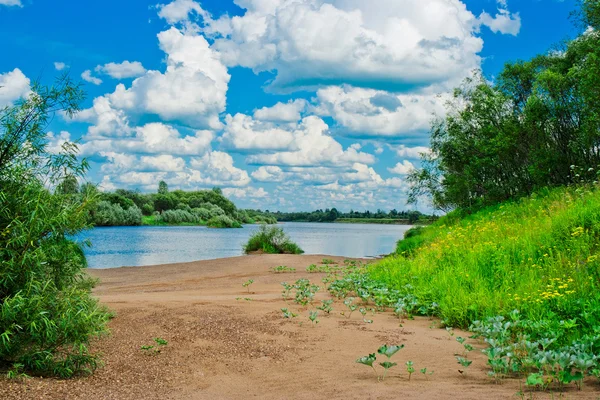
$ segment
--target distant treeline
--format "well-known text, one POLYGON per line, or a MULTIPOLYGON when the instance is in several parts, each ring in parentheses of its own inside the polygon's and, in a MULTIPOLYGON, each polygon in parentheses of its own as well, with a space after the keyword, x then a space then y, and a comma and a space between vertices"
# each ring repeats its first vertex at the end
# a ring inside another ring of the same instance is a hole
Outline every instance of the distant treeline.
POLYGON ((260 216, 274 218, 278 221, 283 222, 333 222, 356 223, 371 223, 402 224, 429 223, 437 219, 437 217, 424 214, 418 211, 398 211, 394 209, 388 212, 378 209, 376 212, 366 211, 361 212, 352 210, 346 213, 338 211, 335 207, 331 209, 319 210, 308 212, 272 212, 268 210, 246 210, 246 213, 252 218, 260 216))
POLYGON ((92 197, 97 200, 89 215, 90 221, 94 226, 126 226, 149 225, 204 225, 215 228, 238 228, 245 224, 263 223, 272 224, 278 222, 273 218, 260 215, 250 217, 244 210, 240 210, 228 199, 223 195, 221 189, 217 188, 210 190, 192 191, 188 192, 179 190, 169 191, 168 186, 165 182, 160 182, 156 193, 142 193, 137 191, 118 189, 113 192, 100 192, 93 184, 86 184, 80 187, 75 179, 66 179, 57 189, 63 193, 75 195, 90 192, 94 192, 92 197))

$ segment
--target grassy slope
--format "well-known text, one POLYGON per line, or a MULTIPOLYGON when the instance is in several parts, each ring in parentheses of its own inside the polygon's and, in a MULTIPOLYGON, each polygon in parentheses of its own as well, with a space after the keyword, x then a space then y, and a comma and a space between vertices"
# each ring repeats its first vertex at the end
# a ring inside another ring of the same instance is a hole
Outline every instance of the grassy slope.
POLYGON ((600 310, 599 259, 597 253, 600 242, 600 189, 575 189, 559 189, 535 195, 530 198, 485 209, 475 214, 461 218, 455 213, 444 217, 429 227, 421 229, 413 236, 398 243, 398 251, 405 255, 397 255, 381 261, 370 272, 372 277, 390 287, 414 293, 422 304, 438 303, 439 315, 450 324, 466 326, 474 320, 489 316, 508 313, 517 308, 528 318, 535 320, 543 319, 559 320, 577 318, 577 323, 583 328, 592 328, 599 320, 592 310, 600 310))

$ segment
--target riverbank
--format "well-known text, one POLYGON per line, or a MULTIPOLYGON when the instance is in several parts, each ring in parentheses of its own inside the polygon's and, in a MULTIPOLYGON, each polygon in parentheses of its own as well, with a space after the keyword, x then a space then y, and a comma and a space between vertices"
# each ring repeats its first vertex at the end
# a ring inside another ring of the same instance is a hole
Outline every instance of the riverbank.
MULTIPOLYGON (((510 379, 497 386, 487 375, 486 357, 478 352, 472 352, 473 363, 466 376, 459 374, 454 353, 461 353, 462 346, 433 320, 421 318, 401 323, 390 311, 369 316, 373 324, 365 323, 357 310, 349 319, 339 314, 345 307, 341 301, 335 301, 331 314, 319 313, 319 323, 312 327, 307 314, 316 307, 301 308, 291 301, 287 305, 281 297, 281 281, 292 282, 304 277, 320 286, 324 274, 306 272, 307 265, 320 264, 324 257, 343 264, 344 258, 320 255, 299 256, 285 255, 253 255, 240 257, 147 267, 89 270, 90 275, 102 281, 93 293, 117 314, 110 324, 112 335, 94 342, 94 348, 101 353, 105 365, 92 376, 66 381, 34 378, 21 383, 0 379, 0 398, 5 399, 234 399, 382 399, 401 397, 419 399, 504 399, 514 397, 519 390, 519 382, 510 379), (374 352, 384 343, 406 345, 392 360, 400 364, 390 371, 384 382, 378 382, 372 370, 354 362, 357 358, 374 352), (140 348, 153 343, 153 337, 169 341, 158 354, 140 348), (269 270, 280 265, 295 268, 295 272, 276 274, 269 270), (417 371, 409 381, 404 363, 412 360, 417 371), (300 315, 292 320, 283 318, 281 307, 300 315), (419 371, 422 367, 435 374, 424 376, 419 371), (241 285, 250 280, 255 281, 246 288, 241 285)), ((570 391, 564 394, 569 398, 596 399, 597 394, 591 385, 580 392, 570 391)), ((535 399, 550 399, 551 394, 535 393, 535 399)), ((318 300, 331 298, 323 290, 316 295, 318 300)), ((468 333, 456 331, 455 335, 468 337, 468 333)))

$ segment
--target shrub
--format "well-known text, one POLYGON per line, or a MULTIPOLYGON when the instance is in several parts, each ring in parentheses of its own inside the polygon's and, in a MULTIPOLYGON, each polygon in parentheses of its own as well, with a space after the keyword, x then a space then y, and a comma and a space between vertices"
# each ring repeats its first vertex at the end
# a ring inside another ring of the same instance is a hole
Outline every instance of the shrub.
POLYGON ((185 223, 196 224, 200 222, 200 218, 196 215, 192 213, 182 210, 169 210, 164 212, 156 217, 156 221, 159 223, 172 224, 178 224, 185 223))
POLYGON ((242 228, 241 224, 237 221, 227 216, 223 215, 219 215, 211 218, 207 223, 207 226, 213 228, 242 228))
POLYGON ((46 150, 46 127, 52 112, 63 111, 69 116, 76 110, 83 96, 80 89, 63 76, 51 89, 35 84, 28 98, 15 106, 0 110, 0 219, 0 365, 15 371, 64 377, 91 370, 98 366, 98 357, 90 352, 88 346, 91 338, 106 332, 106 325, 109 315, 90 294, 90 281, 82 271, 87 265, 81 246, 69 239, 88 226, 89 214, 97 195, 90 190, 84 190, 80 194, 50 193, 45 184, 56 186, 67 176, 82 176, 88 165, 77 162, 77 147, 70 143, 63 144, 61 152, 57 155, 46 150))
POLYGON ((148 216, 152 215, 154 212, 154 208, 152 204, 148 203, 147 203, 143 205, 141 210, 142 210, 143 215, 148 216))
POLYGON ((94 225, 99 226, 139 226, 142 222, 142 212, 137 206, 132 206, 125 210, 118 204, 112 204, 106 201, 101 201, 93 213, 92 221, 94 225))
POLYGON ((209 210, 208 210, 204 208, 194 208, 192 211, 193 214, 197 216, 200 220, 204 221, 208 221, 212 216, 209 210))
POLYGON ((256 251, 262 251, 271 254, 301 254, 305 252, 287 236, 282 228, 275 226, 271 226, 261 225, 258 231, 255 232, 249 239, 244 248, 246 254, 256 251))

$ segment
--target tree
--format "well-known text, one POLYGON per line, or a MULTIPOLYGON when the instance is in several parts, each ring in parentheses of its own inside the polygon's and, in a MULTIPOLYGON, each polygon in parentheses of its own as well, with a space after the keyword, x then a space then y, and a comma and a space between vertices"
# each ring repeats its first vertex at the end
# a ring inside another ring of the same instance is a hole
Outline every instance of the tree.
POLYGON ((83 272, 86 262, 81 246, 70 238, 86 227, 89 213, 96 200, 91 190, 83 190, 78 196, 65 196, 60 192, 68 192, 66 182, 73 182, 73 177, 83 177, 88 164, 77 160, 77 146, 66 142, 59 154, 53 154, 46 150, 46 125, 55 112, 74 115, 83 96, 80 87, 63 75, 51 88, 34 83, 30 96, 13 106, 2 109, 0 115, 0 363, 15 370, 66 377, 80 372, 93 370, 97 365, 97 356, 89 352, 88 345, 91 338, 106 332, 106 325, 109 314, 90 295, 91 282, 83 272), (62 184, 62 189, 53 194, 46 188, 62 184))
POLYGON ((56 191, 58 194, 69 195, 77 194, 79 191, 79 185, 77 179, 74 175, 67 175, 57 187, 56 191))
POLYGON ((164 181, 160 181, 158 187, 158 194, 165 195, 169 192, 167 183, 164 181))
MULTIPOLYGON (((476 208, 528 195, 537 190, 547 187, 566 185, 586 179, 595 180, 600 159, 600 33, 592 28, 567 44, 560 51, 535 57, 530 60, 507 64, 494 83, 490 83, 478 71, 455 90, 453 98, 448 102, 446 115, 433 123, 431 133, 431 153, 423 155, 421 168, 413 171, 407 178, 411 186, 409 202, 414 203, 424 196, 429 196, 435 208, 447 211, 453 208, 476 208)), ((581 17, 587 26, 597 24, 600 7, 597 1, 582 1, 581 17)))

